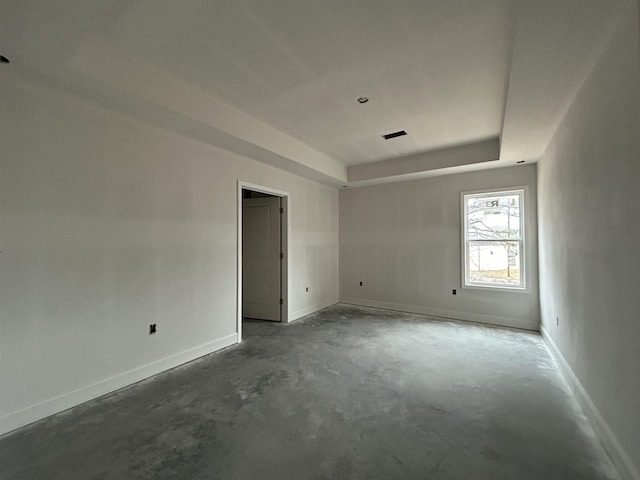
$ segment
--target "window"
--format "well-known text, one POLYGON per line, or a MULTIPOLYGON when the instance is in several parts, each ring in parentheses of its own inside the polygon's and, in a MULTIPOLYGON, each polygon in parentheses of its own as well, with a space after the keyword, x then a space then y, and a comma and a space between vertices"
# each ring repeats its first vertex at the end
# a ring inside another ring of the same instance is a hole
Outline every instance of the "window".
POLYGON ((464 251, 463 274, 465 286, 513 289, 525 289, 524 261, 524 189, 513 189, 511 190, 463 194, 463 230, 464 234, 463 245, 464 251))

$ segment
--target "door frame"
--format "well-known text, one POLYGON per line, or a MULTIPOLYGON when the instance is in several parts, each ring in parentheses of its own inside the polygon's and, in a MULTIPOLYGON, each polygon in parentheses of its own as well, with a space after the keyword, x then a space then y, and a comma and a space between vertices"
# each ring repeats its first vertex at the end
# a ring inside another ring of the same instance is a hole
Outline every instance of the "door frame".
POLYGON ((289 206, 289 193, 284 191, 261 185, 254 184, 246 181, 238 180, 237 183, 237 285, 236 289, 237 293, 236 315, 237 319, 237 329, 238 343, 242 342, 242 225, 242 211, 243 189, 271 195, 281 198, 281 203, 283 210, 281 225, 281 247, 283 255, 281 266, 281 294, 283 301, 280 314, 280 321, 286 324, 289 320, 288 287, 288 242, 290 226, 288 210, 289 206))

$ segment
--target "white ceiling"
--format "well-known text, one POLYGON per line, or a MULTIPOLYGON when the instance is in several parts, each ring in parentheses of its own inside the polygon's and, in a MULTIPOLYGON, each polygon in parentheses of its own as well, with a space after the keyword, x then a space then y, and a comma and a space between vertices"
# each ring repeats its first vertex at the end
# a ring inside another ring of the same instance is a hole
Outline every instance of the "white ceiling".
POLYGON ((468 168, 458 162, 451 168, 431 167, 441 173, 509 165, 518 160, 537 161, 620 17, 629 6, 629 0, 291 0, 62 1, 4 0, 0 5, 0 52, 13 62, 0 68, 0 75, 12 75, 67 90, 144 121, 317 179, 345 183, 350 170, 357 171, 367 165, 373 180, 393 180, 393 161, 424 156, 417 164, 416 176, 429 170, 429 158, 435 151, 476 144, 499 138, 500 158, 492 162, 470 160, 468 168), (385 142, 380 135, 402 129, 409 135, 385 142), (355 101, 362 95, 371 98, 364 106, 355 101))

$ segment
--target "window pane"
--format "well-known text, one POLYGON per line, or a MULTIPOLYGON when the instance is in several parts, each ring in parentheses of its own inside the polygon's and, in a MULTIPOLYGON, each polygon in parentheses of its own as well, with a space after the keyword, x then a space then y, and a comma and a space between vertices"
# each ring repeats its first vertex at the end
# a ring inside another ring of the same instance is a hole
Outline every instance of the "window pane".
POLYGON ((468 254, 467 265, 469 282, 476 283, 494 285, 517 286, 521 285, 520 276, 520 242, 506 241, 493 242, 483 241, 470 241, 468 245, 468 254))
POLYGON ((520 240, 520 196, 516 194, 494 194, 492 195, 467 197, 467 232, 469 240, 520 240))

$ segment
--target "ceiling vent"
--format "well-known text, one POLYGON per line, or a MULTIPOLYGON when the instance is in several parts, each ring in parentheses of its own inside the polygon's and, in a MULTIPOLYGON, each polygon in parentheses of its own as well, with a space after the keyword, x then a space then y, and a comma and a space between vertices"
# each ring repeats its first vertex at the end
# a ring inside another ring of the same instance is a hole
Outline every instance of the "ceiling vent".
POLYGON ((398 131, 382 135, 385 140, 387 140, 398 137, 407 135, 407 133, 405 130, 401 130, 399 131, 398 131))

